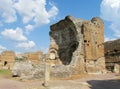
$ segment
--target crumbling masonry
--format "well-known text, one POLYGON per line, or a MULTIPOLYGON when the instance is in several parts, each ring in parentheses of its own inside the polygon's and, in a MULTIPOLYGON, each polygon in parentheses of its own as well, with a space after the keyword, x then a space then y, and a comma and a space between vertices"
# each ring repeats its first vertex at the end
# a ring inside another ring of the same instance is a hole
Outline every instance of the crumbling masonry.
MULTIPOLYGON (((42 63, 38 64, 34 66, 31 63, 27 62, 15 63, 13 70, 13 75, 18 75, 22 77, 22 75, 26 75, 27 79, 29 74, 30 76, 28 77, 33 78, 38 78, 43 79, 45 75, 45 79, 47 80, 49 79, 48 77, 49 75, 50 79, 59 78, 67 78, 74 77, 74 75, 83 74, 83 73, 94 74, 98 74, 106 72, 105 69, 104 47, 104 25, 102 20, 98 17, 92 18, 92 20, 88 21, 87 20, 77 19, 71 16, 67 16, 66 18, 62 20, 57 23, 50 26, 50 47, 48 53, 42 57, 40 58, 43 60, 42 63), (46 66, 44 65, 45 63, 46 65, 46 66)), ((28 55, 29 58, 33 58, 31 57, 28 55)))
POLYGON ((103 73, 105 69, 105 65, 104 50, 104 24, 102 20, 98 17, 92 18, 93 19, 89 21, 75 18, 71 16, 67 16, 64 20, 62 20, 55 24, 51 25, 50 30, 51 28, 50 35, 50 48, 48 53, 48 57, 49 56, 47 61, 49 61, 53 66, 64 65, 63 69, 64 71, 65 67, 71 67, 71 71, 75 71, 71 73, 73 74, 88 73, 103 73))
POLYGON ((112 41, 109 41, 104 43, 105 51, 105 58, 106 66, 107 70, 114 72, 120 73, 120 39, 112 41))
POLYGON ((0 69, 12 69, 13 65, 14 65, 15 57, 15 53, 12 51, 3 51, 0 56, 0 69))

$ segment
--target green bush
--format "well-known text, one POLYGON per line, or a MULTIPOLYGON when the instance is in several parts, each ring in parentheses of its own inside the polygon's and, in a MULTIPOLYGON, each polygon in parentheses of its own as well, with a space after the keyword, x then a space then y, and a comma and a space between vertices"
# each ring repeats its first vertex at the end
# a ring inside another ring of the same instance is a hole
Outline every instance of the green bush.
POLYGON ((26 59, 24 57, 20 58, 16 57, 15 60, 18 61, 22 61, 26 59))

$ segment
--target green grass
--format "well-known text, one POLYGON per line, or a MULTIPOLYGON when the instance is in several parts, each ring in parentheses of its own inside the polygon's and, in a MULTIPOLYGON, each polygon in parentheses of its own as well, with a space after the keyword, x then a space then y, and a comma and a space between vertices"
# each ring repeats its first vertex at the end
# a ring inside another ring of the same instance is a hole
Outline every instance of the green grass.
POLYGON ((5 77, 11 77, 12 74, 11 70, 7 70, 1 69, 0 72, 0 76, 5 77))

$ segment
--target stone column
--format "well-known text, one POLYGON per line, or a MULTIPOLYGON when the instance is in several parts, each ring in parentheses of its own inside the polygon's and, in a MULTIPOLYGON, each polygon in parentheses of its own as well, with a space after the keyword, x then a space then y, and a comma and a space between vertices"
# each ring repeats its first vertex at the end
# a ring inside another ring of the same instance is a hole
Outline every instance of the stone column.
POLYGON ((48 83, 50 79, 50 64, 49 63, 45 63, 45 71, 44 82, 44 86, 48 86, 49 84, 48 83))

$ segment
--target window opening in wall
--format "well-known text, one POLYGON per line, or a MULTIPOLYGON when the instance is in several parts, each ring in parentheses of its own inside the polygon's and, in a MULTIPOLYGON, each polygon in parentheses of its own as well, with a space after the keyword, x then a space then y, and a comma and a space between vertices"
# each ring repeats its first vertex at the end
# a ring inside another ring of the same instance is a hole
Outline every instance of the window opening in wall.
POLYGON ((55 52, 51 52, 50 55, 50 59, 55 60, 56 58, 55 52))
POLYGON ((87 41, 88 40, 84 40, 85 44, 87 41))
POLYGON ((98 47, 102 47, 102 44, 99 44, 98 47))
POLYGON ((8 62, 6 61, 4 61, 4 66, 6 66, 8 62))
POLYGON ((97 44, 97 42, 94 43, 97 44))
POLYGON ((117 52, 119 50, 114 49, 114 52, 117 52))
POLYGON ((99 48, 99 45, 98 46, 99 48))

